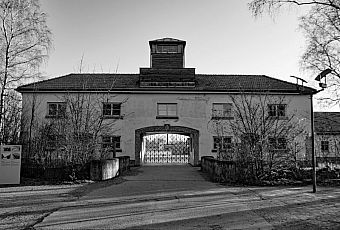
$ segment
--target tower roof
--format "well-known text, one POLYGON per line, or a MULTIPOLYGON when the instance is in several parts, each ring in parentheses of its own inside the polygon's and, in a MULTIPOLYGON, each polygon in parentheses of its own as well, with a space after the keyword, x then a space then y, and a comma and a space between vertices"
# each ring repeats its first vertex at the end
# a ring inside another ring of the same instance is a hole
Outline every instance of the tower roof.
POLYGON ((187 42, 182 40, 171 38, 160 38, 162 39, 158 39, 149 41, 150 46, 152 44, 159 43, 157 44, 162 43, 168 43, 183 44, 185 45, 186 43, 187 42))

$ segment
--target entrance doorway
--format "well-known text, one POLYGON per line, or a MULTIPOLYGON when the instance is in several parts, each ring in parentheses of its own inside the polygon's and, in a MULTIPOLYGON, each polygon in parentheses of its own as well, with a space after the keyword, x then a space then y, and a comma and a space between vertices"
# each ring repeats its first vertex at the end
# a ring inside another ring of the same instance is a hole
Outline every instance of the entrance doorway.
POLYGON ((186 164, 188 163, 195 166, 199 164, 199 130, 181 126, 171 126, 167 124, 163 126, 151 126, 138 129, 135 130, 135 165, 148 164, 157 164, 161 165, 170 164, 186 164))
POLYGON ((143 138, 143 143, 142 158, 143 164, 147 165, 164 164, 188 164, 189 162, 190 155, 192 148, 190 136, 180 134, 166 133, 158 133, 156 134, 146 134, 143 138))

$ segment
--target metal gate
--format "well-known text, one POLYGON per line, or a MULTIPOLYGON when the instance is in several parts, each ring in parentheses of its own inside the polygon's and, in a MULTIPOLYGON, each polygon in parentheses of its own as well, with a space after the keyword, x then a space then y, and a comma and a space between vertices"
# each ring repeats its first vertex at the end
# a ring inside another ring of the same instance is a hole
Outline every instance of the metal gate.
POLYGON ((151 135, 147 135, 143 137, 144 149, 144 158, 143 160, 144 164, 184 164, 189 163, 190 149, 191 144, 190 143, 190 137, 185 135, 175 134, 153 134, 151 135))

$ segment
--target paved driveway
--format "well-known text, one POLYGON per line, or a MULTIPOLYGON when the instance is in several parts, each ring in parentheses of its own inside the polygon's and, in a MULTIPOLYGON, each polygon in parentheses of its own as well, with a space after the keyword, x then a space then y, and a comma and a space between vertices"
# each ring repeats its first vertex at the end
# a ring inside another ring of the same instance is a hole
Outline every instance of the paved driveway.
POLYGON ((115 198, 125 196, 134 196, 158 194, 158 195, 168 193, 175 192, 192 191, 190 192, 214 189, 220 187, 219 185, 204 179, 204 174, 201 173, 199 167, 192 167, 188 165, 174 165, 170 166, 145 166, 138 169, 139 173, 137 175, 125 177, 127 181, 121 184, 109 186, 95 191, 82 198, 84 199, 115 198))

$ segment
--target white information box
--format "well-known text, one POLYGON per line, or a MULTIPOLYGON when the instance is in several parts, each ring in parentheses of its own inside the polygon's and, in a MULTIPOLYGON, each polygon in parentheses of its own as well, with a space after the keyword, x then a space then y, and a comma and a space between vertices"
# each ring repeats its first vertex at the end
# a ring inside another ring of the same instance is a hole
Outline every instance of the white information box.
POLYGON ((20 184, 20 178, 21 160, 22 146, 20 145, 1 145, 0 148, 0 184, 20 184))

